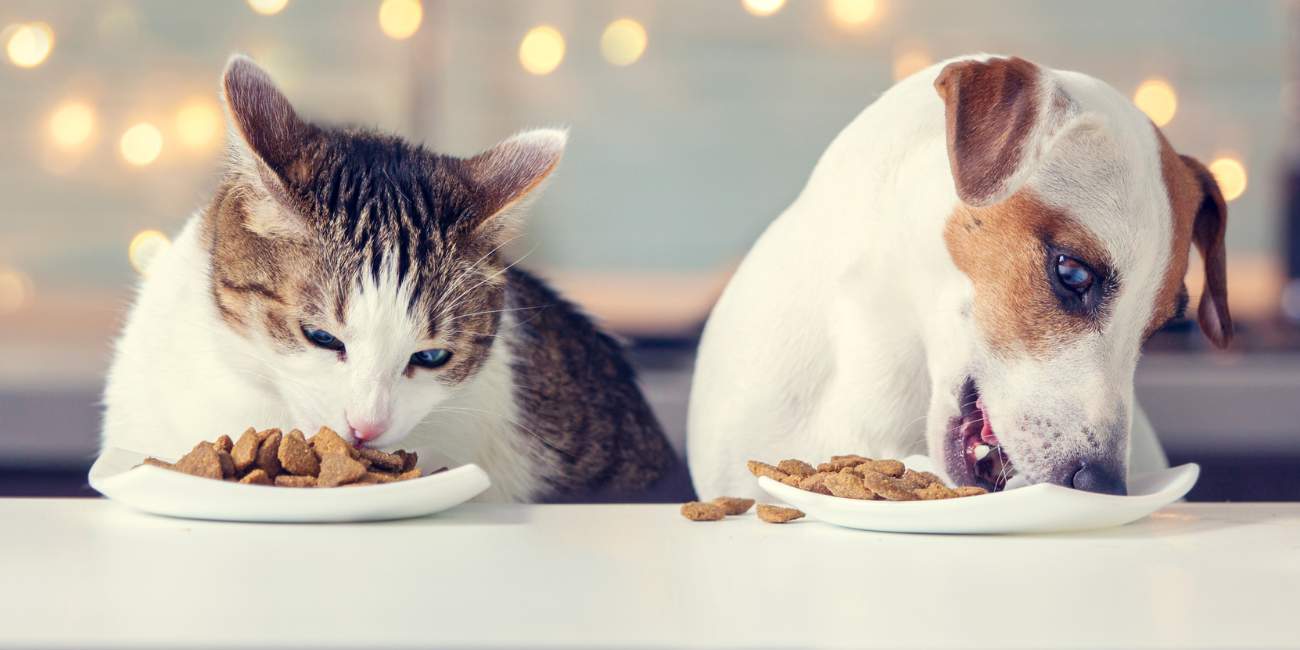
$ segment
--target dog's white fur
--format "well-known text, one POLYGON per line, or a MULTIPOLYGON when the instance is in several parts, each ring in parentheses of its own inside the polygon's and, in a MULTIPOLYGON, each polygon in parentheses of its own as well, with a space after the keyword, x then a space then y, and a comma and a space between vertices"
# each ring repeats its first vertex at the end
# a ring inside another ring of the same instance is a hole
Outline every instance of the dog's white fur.
MULTIPOLYGON (((954 264, 942 233, 958 202, 946 146, 944 102, 933 85, 947 60, 900 82, 867 108, 829 146, 799 197, 770 225, 741 264, 710 317, 699 350, 688 421, 688 458, 695 487, 700 496, 759 494, 743 463, 745 459, 817 458, 852 452, 899 458, 918 453, 939 453, 963 378, 975 371, 995 429, 1019 470, 1034 482, 1048 480, 1049 468, 1083 446, 1077 427, 1038 466, 1017 453, 1017 445, 1033 433, 1017 423, 1035 417, 1100 426, 1111 422, 1102 444, 1133 451, 1129 467, 1141 471, 1167 465, 1154 434, 1134 404, 1133 377, 1144 327, 1152 313, 1156 282, 1126 282, 1103 332, 1059 346, 1047 360, 991 353, 972 316, 973 284, 954 264)), ((1120 93, 1086 75, 1043 68, 1045 103, 1061 90, 1073 101, 1069 111, 1035 127, 1037 161, 1013 178, 1005 193, 1027 187, 1051 206, 1065 209, 1104 245, 1125 278, 1158 278, 1169 261, 1172 228, 1156 133, 1147 118, 1120 93)))

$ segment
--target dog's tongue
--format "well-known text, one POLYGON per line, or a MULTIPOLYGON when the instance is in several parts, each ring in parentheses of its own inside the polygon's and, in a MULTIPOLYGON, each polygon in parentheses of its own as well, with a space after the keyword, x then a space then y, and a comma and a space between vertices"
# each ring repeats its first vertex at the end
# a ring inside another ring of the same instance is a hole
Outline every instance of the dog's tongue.
POLYGON ((982 426, 980 433, 980 437, 983 442, 991 446, 998 446, 999 442, 992 429, 990 419, 984 405, 982 397, 977 399, 976 408, 980 411, 982 426))

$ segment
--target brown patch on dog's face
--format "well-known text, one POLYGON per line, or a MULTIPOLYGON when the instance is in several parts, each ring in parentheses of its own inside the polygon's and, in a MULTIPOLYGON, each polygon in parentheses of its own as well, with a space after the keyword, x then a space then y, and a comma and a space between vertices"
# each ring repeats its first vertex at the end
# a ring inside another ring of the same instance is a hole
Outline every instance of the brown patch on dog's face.
MULTIPOLYGON (((1062 211, 1049 207, 1027 191, 1021 191, 1002 202, 986 207, 974 207, 960 203, 946 223, 944 235, 946 245, 955 264, 971 281, 974 287, 974 316, 990 347, 999 354, 1013 354, 1021 350, 1037 357, 1069 341, 1100 330, 1106 314, 1105 304, 1088 314, 1072 313, 1061 305, 1048 274, 1054 270, 1053 251, 1059 251, 1086 262, 1098 275, 1096 282, 1113 283, 1111 262, 1105 249, 1090 232, 1062 211)), ((1105 293, 1113 293, 1112 285, 1105 293)))

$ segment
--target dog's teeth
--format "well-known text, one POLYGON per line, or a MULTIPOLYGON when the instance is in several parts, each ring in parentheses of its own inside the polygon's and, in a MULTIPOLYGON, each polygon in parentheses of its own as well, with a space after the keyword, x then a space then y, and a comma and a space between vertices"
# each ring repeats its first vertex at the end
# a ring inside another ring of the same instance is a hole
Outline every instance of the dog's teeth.
POLYGON ((980 461, 987 457, 991 450, 990 446, 986 444, 979 444, 974 449, 974 454, 977 461, 980 461))

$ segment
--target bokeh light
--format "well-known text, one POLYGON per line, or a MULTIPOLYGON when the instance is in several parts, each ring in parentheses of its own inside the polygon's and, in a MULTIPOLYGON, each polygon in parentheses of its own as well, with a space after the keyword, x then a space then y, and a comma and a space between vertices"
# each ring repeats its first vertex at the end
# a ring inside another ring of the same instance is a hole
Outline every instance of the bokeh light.
POLYGON ((68 101, 56 108, 48 122, 49 133, 55 145, 65 151, 72 151, 83 147, 90 139, 94 132, 96 124, 96 116, 93 107, 83 102, 77 101, 68 101))
POLYGON ((417 32, 421 24, 423 16, 423 9, 419 0, 383 0, 380 6, 378 19, 382 32, 390 38, 397 40, 407 39, 417 32))
POLYGON ((1163 79, 1157 78, 1151 78, 1142 82, 1135 91, 1133 98, 1134 103, 1158 126, 1162 127, 1169 123, 1176 114, 1178 101, 1175 90, 1170 83, 1163 79))
POLYGON ((563 35, 556 29, 547 25, 540 25, 529 30, 522 40, 519 47, 519 60, 525 70, 535 75, 546 75, 555 70, 563 60, 565 53, 565 41, 563 35))
POLYGON ((183 146, 196 150, 207 150, 218 141, 221 134, 222 122, 220 114, 216 106, 208 100, 193 100, 180 108, 175 117, 175 127, 177 138, 183 146))
POLYGON ((1243 163, 1234 156, 1221 156, 1212 161, 1207 167, 1214 177, 1226 201, 1231 201, 1241 196, 1247 188, 1247 172, 1243 163))
POLYGON ((786 0, 742 0, 741 4, 746 11, 753 15, 762 17, 771 15, 779 11, 786 4, 786 0))
POLYGON ((120 152, 124 160, 133 165, 140 166, 148 165, 155 161, 161 153, 163 145, 163 139, 162 134, 158 128, 152 124, 143 121, 131 127, 124 132, 120 140, 120 152))
POLYGON ((10 25, 2 32, 6 53, 11 63, 19 67, 30 68, 38 66, 48 58, 54 47, 55 38, 52 28, 47 24, 39 22, 10 25))
POLYGON ((15 313, 30 303, 34 295, 34 291, 30 278, 18 270, 0 267, 0 315, 15 313))
POLYGON ((896 54, 893 63, 892 69, 894 81, 898 81, 924 69, 934 63, 931 57, 925 50, 918 48, 908 48, 896 54))
POLYGON ((166 252, 171 246, 169 238, 162 232, 150 229, 139 232, 131 240, 128 251, 129 262, 135 270, 142 275, 147 274, 150 267, 162 253, 166 252))
POLYGON ((282 11, 288 5, 288 0, 246 0, 249 7, 257 13, 264 15, 273 15, 282 11))
POLYGON ((877 0, 828 0, 827 7, 832 21, 841 28, 854 29, 862 27, 873 21, 877 16, 879 8, 877 0))
POLYGON ((601 43, 602 56, 610 63, 617 66, 625 66, 630 65, 640 59, 647 47, 648 39, 646 30, 638 21, 628 18, 622 18, 609 23, 602 34, 601 43))

